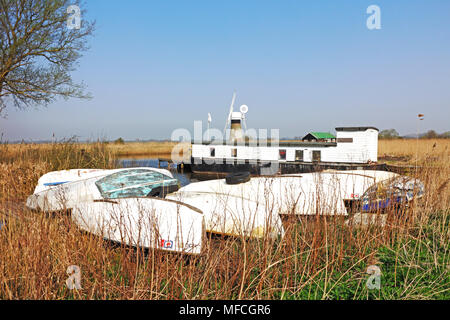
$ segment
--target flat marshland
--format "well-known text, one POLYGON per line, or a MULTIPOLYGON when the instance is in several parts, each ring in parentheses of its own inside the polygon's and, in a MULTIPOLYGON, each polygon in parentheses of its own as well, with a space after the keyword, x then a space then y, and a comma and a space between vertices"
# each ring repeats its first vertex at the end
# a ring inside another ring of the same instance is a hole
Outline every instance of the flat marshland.
MULTIPOLYGON (((155 250, 146 251, 111 245, 100 238, 80 231, 67 214, 45 214, 27 210, 23 203, 33 191, 39 177, 48 171, 75 168, 113 168, 117 154, 136 155, 149 146, 103 143, 81 144, 66 142, 43 145, 0 145, 0 291, 0 299, 450 299, 449 253, 450 173, 450 140, 398 140, 379 140, 379 158, 394 163, 417 165, 418 169, 414 174, 425 183, 426 191, 425 196, 406 209, 384 213, 388 222, 382 226, 376 224, 364 227, 346 223, 342 218, 326 219, 316 217, 306 222, 287 222, 285 237, 255 240, 227 237, 214 237, 205 240, 204 255, 188 258, 155 250), (81 290, 69 290, 66 285, 67 267, 77 265, 81 270, 81 290), (365 285, 368 279, 367 268, 373 264, 381 269, 380 288, 370 289, 365 285)), ((171 147, 166 144, 159 149, 155 146, 149 147, 150 154, 170 154, 171 147)))
POLYGON ((138 157, 142 156, 151 157, 165 157, 169 158, 171 154, 173 147, 178 143, 169 141, 155 142, 151 141, 149 142, 135 142, 113 143, 109 143, 107 148, 113 153, 120 157, 138 157))
MULTIPOLYGON (((116 157, 170 157, 173 149, 177 144, 177 142, 165 141, 150 141, 148 142, 103 142, 99 143, 104 147, 105 151, 116 157)), ((11 144, 5 149, 10 156, 24 152, 36 152, 46 152, 53 149, 54 144, 50 143, 44 143, 40 144, 11 144)), ((92 143, 72 143, 78 146, 77 150, 88 149, 92 148, 92 143)), ((70 142, 74 139, 70 139, 65 142, 70 142)), ((189 148, 191 144, 185 144, 189 148)))

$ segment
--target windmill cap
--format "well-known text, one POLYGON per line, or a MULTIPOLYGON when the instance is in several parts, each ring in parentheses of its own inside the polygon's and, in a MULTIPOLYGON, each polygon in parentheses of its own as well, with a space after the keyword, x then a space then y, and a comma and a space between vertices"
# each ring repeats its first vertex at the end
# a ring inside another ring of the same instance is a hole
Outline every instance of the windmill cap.
POLYGON ((231 117, 232 120, 239 120, 243 117, 242 116, 241 112, 232 112, 231 117))

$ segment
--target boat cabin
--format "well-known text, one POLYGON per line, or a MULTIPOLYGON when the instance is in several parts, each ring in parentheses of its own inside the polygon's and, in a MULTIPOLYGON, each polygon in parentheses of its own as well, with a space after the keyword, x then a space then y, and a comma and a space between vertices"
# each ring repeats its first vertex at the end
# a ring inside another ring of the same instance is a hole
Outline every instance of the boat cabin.
MULTIPOLYGON (((366 163, 377 162, 378 136, 379 129, 372 127, 338 127, 336 130, 336 136, 329 134, 329 138, 309 141, 283 142, 275 143, 268 141, 236 141, 232 142, 228 141, 212 141, 192 142, 192 157, 193 163, 229 163, 238 160, 246 162, 260 161, 261 162, 269 161, 288 162, 300 162, 311 163, 318 162, 341 163, 366 163)), ((315 136, 310 133, 313 137, 324 137, 322 136, 315 136)))
POLYGON ((330 133, 326 132, 311 132, 302 138, 302 141, 306 141, 323 142, 336 142, 336 137, 330 133))

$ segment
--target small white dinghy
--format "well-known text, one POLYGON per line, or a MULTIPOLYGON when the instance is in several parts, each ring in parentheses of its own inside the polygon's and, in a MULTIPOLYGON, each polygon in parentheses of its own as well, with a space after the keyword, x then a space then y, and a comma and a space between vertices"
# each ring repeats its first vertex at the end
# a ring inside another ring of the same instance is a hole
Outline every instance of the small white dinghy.
POLYGON ((91 178, 98 177, 118 171, 114 169, 70 169, 68 170, 62 170, 49 172, 41 176, 38 181, 37 185, 34 191, 35 194, 43 191, 51 189, 53 187, 62 185, 69 182, 77 181, 91 178))
POLYGON ((175 252, 191 254, 200 254, 202 250, 202 243, 205 232, 202 212, 197 209, 175 201, 153 198, 125 198, 110 200, 98 200, 94 202, 83 202, 75 205, 72 210, 72 220, 83 230, 115 242, 119 242, 126 245, 158 249, 175 252))
POLYGON ((70 210, 73 221, 83 230, 110 240, 133 246, 137 246, 198 255, 201 251, 204 232, 203 215, 201 211, 188 205, 158 198, 164 197, 166 193, 179 189, 178 182, 168 170, 144 167, 107 170, 87 169, 75 169, 50 172, 42 176, 39 180, 33 195, 29 196, 27 200, 27 206, 32 209, 50 212, 70 210))
POLYGON ((125 198, 130 197, 163 196, 167 193, 178 189, 178 182, 168 170, 144 167, 145 168, 131 168, 107 170, 87 169, 75 169, 50 172, 42 176, 39 180, 33 195, 30 195, 27 200, 27 207, 37 210, 48 211, 59 211, 73 208, 77 204, 83 202, 91 202, 95 200, 125 198))

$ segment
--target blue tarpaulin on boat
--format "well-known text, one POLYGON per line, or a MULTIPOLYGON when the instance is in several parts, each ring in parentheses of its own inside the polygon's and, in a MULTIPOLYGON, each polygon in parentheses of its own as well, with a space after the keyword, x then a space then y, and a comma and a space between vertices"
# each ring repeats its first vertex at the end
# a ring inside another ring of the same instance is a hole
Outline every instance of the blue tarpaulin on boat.
POLYGON ((362 197, 362 212, 371 212, 381 210, 401 204, 406 204, 415 198, 422 197, 424 194, 424 184, 420 180, 411 178, 406 176, 402 176, 396 178, 378 183, 368 189, 362 197))

